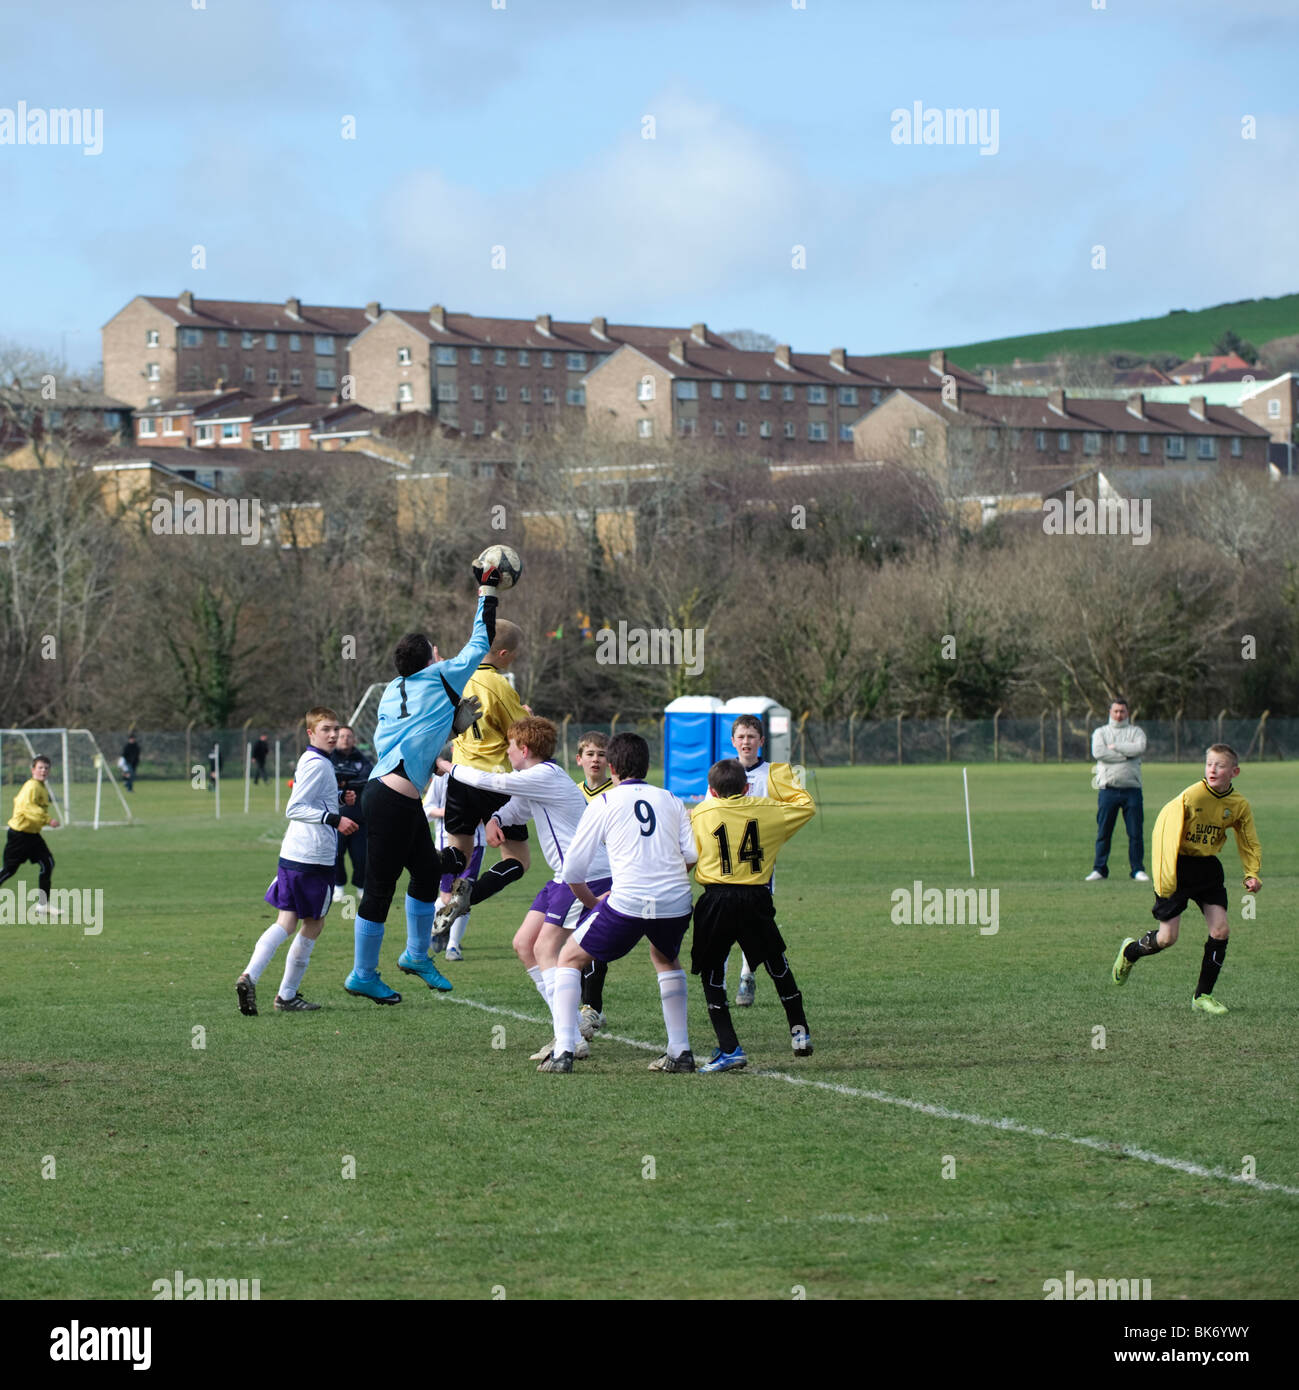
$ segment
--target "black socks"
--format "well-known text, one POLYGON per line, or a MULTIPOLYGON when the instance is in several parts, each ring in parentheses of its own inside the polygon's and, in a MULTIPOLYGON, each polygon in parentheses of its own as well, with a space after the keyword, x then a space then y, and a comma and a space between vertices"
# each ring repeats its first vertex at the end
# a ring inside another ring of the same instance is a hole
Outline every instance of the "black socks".
POLYGON ((1157 944, 1157 929, 1153 929, 1138 939, 1130 943, 1124 950, 1124 958, 1133 963, 1142 957, 1159 953, 1163 948, 1157 944))
POLYGON ((492 896, 523 876, 525 870, 519 860, 507 859, 497 863, 486 873, 476 880, 470 898, 471 905, 475 905, 492 896))
POLYGON ((1228 941, 1215 939, 1210 937, 1205 944, 1200 974, 1195 993, 1195 997, 1212 993, 1222 966, 1228 941))
POLYGON ((725 965, 701 975, 703 990, 711 1021, 721 1049, 725 1052, 733 1052, 740 1044, 731 1020, 725 983, 725 965))
POLYGON ((608 972, 608 963, 593 959, 583 972, 581 984, 582 990, 582 1004, 590 1007, 599 1012, 603 1013, 603 985, 608 972))

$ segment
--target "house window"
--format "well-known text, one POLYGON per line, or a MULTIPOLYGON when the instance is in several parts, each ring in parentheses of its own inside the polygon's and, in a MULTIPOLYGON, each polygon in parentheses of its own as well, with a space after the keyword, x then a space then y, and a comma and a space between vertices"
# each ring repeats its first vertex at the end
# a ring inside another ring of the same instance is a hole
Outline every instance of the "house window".
POLYGON ((759 432, 760 437, 765 438, 772 438, 772 423, 768 420, 760 421, 759 432))
POLYGON ((1233 437, 1231 441, 1231 448, 1230 452, 1232 457, 1242 457, 1243 448, 1243 440, 1239 437, 1233 437))
MULTIPOLYGON (((411 384, 402 382, 398 386, 397 398, 400 403, 411 403, 413 400, 413 390, 411 384)), ((442 386, 439 386, 439 400, 443 399, 441 393, 442 386)), ((453 393, 455 389, 453 385, 451 389, 453 393)), ((449 399, 455 399, 453 394, 449 399)))
POLYGON ((482 436, 485 432, 484 422, 480 419, 474 421, 472 432, 474 436, 482 436))
POLYGON ((1035 431, 1035 447, 1038 452, 1045 452, 1047 446, 1046 441, 1046 431, 1035 431))
POLYGON ((854 406, 858 404, 858 397, 857 388, 850 386, 842 386, 838 388, 838 400, 840 404, 854 406))
POLYGON ((1198 437, 1197 442, 1197 456, 1202 459, 1217 459, 1217 440, 1212 437, 1198 437))
POLYGON ((714 422, 714 435, 719 436, 724 435, 726 432, 725 422, 720 419, 716 419, 714 422))
POLYGON ((265 348, 269 351, 273 351, 278 349, 278 337, 277 333, 271 332, 267 332, 265 336, 265 348))
POLYGON ((506 350, 502 348, 494 349, 494 365, 501 366, 507 365, 507 354, 506 350))
POLYGON ((1070 437, 1068 431, 1059 431, 1057 440, 1059 452, 1068 452, 1070 447, 1070 437))
POLYGON ((194 328, 182 328, 180 332, 180 347, 185 348, 199 348, 202 344, 202 331, 194 328))
POLYGON ((696 434, 697 421, 692 418, 684 419, 679 422, 679 431, 682 436, 692 436, 696 434))
POLYGON ((237 423, 223 423, 221 427, 221 437, 223 441, 231 441, 238 442, 241 437, 241 424, 237 423))
POLYGON ((450 346, 438 346, 435 351, 435 358, 437 365, 456 365, 457 359, 457 348, 450 346))
POLYGON ((516 355, 517 365, 521 367, 526 367, 530 365, 530 352, 527 350, 518 350, 516 355))
POLYGON ((211 444, 213 441, 213 426, 209 424, 201 424, 196 427, 196 444, 211 444))
POLYGON ((879 404, 882 398, 882 393, 880 389, 874 388, 871 392, 871 403, 873 406, 879 404))
POLYGON ((1127 437, 1125 432, 1119 432, 1115 434, 1114 445, 1116 453, 1126 453, 1126 441, 1127 437))
POLYGON ((146 347, 155 347, 160 346, 159 330, 155 330, 146 331, 146 347))
POLYGON ((770 401, 772 397, 772 391, 769 383, 763 383, 759 385, 758 398, 762 401, 770 401))
POLYGON ((851 441, 853 437, 852 426, 847 424, 841 424, 840 427, 839 437, 841 441, 851 441))
POLYGON ((734 399, 739 400, 747 400, 747 384, 737 382, 734 386, 734 399))
POLYGON ((482 364, 482 351, 478 348, 470 348, 470 363, 475 365, 482 364))
POLYGON ((746 421, 741 420, 736 422, 736 432, 738 436, 747 436, 748 432, 748 425, 746 421))
POLYGON ((925 439, 925 432, 923 428, 918 427, 914 427, 910 429, 909 442, 911 447, 920 447, 924 445, 925 439))
POLYGON ((146 380, 155 382, 160 380, 160 366, 156 363, 149 363, 146 367, 146 380))
MULTIPOLYGON (((459 399, 456 383, 440 382, 437 388, 437 398, 439 402, 455 402, 459 399)), ((409 390, 408 383, 401 384, 409 390)), ((401 398, 399 389, 399 400, 401 398)))
POLYGON ((267 382, 270 384, 278 384, 279 380, 278 368, 272 367, 267 369, 267 382))
POLYGON ((198 388, 201 384, 202 371, 198 364, 190 364, 185 368, 184 379, 187 390, 198 388))
POLYGON ((1281 401, 1277 398, 1268 400, 1267 413, 1269 419, 1279 419, 1281 416, 1281 401))
POLYGON ((281 431, 281 449, 296 449, 301 447, 301 433, 299 430, 281 431))
POLYGON ((554 388, 546 385, 543 389, 543 403, 555 403, 556 399, 556 394, 554 388))
POLYGON ((302 381, 302 374, 301 369, 293 368, 290 372, 290 385, 301 385, 302 381))
POLYGON ((543 368, 552 368, 554 364, 554 354, 549 351, 542 351, 541 364, 543 368))
POLYGON ((585 353, 575 352, 567 354, 566 362, 568 370, 576 370, 585 371, 587 368, 587 357, 585 353))
POLYGON ((409 366, 412 362, 412 358, 411 351, 409 347, 404 346, 397 349, 397 364, 400 366, 409 366))
POLYGON ((676 399, 681 400, 698 400, 698 383, 693 381, 676 381, 676 399))
POLYGON ((531 388, 527 386, 522 386, 519 390, 519 400, 523 403, 530 403, 532 399, 531 388))
POLYGON ((794 439, 796 436, 796 428, 794 422, 788 420, 784 425, 784 434, 787 439, 794 439))
POLYGON ((1101 451, 1101 437, 1099 432, 1088 432, 1084 431, 1083 437, 1084 455, 1098 455, 1101 451))
POLYGON ((723 398, 724 392, 724 384, 720 381, 715 381, 710 384, 710 390, 711 398, 719 400, 723 398))
POLYGON ((333 335, 314 335, 314 343, 316 355, 335 355, 335 344, 333 335))
POLYGON ((289 334, 289 350, 295 352, 301 350, 301 335, 296 333, 289 334))
POLYGON ((824 441, 828 439, 828 428, 826 422, 817 422, 816 421, 808 423, 808 439, 812 441, 824 441))
POLYGON ((653 437, 653 421, 648 418, 642 418, 637 421, 637 433, 639 438, 647 439, 653 437))
POLYGON ((318 388, 331 389, 335 387, 336 383, 336 376, 333 369, 325 368, 318 368, 316 372, 316 384, 318 388))
POLYGON ((217 345, 221 348, 229 347, 229 333, 225 330, 218 330, 217 337, 217 345))
POLYGON ((496 385, 494 393, 496 402, 501 403, 508 401, 508 389, 502 385, 496 385))
POLYGON ((576 388, 571 388, 566 391, 566 403, 573 406, 585 406, 585 391, 581 386, 576 388))
POLYGON ((786 402, 793 402, 795 398, 795 387, 791 384, 785 384, 782 389, 782 399, 786 402))
POLYGON ((530 422, 526 419, 521 422, 520 429, 521 436, 529 436, 532 432, 530 422))
POLYGON ((654 378, 649 375, 644 375, 638 383, 637 398, 639 402, 651 401, 655 399, 656 384, 654 378))
POLYGON ((1175 435, 1167 435, 1165 439, 1165 455, 1169 458, 1183 458, 1186 454, 1186 442, 1184 437, 1175 435))
POLYGON ((474 402, 482 402, 485 398, 485 388, 480 384, 475 384, 471 386, 471 397, 474 402))
POLYGON ((245 384, 251 384, 255 382, 255 369, 251 366, 246 366, 243 370, 243 380, 245 384))
POLYGON ((1148 434, 1139 434, 1138 439, 1139 453, 1142 455, 1147 455, 1151 452, 1150 445, 1150 438, 1148 434))
POLYGON ((138 422, 138 433, 140 437, 152 437, 156 435, 156 431, 155 420, 151 417, 141 417, 138 422))
POLYGON ((995 429, 986 430, 985 439, 986 437, 986 446, 990 451, 997 447, 999 440, 999 431, 995 429))
POLYGON ((241 336, 241 347, 244 349, 251 349, 254 345, 255 340, 253 332, 245 330, 241 336))
POLYGON ((809 385, 807 388, 807 402, 810 404, 826 404, 828 396, 827 389, 824 385, 809 385))

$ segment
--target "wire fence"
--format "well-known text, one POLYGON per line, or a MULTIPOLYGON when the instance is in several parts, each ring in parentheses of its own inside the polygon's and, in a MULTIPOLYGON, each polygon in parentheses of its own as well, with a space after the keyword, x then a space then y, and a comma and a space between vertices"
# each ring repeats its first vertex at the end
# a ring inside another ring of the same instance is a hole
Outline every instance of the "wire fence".
MULTIPOLYGON (((1053 710, 1032 719, 910 719, 818 721, 805 718, 793 720, 791 758, 804 765, 822 767, 899 764, 1092 762, 1091 735, 1105 720, 1053 710)), ((271 746, 265 775, 275 775, 275 746, 279 743, 281 780, 286 782, 307 742, 302 723, 296 726, 254 725, 239 729, 134 730, 141 753, 136 781, 193 779, 211 772, 210 754, 219 745, 223 780, 243 782, 248 748, 263 733, 271 746)), ((1272 719, 1267 716, 1229 717, 1225 714, 1215 719, 1137 721, 1147 737, 1146 761, 1196 764, 1211 743, 1225 742, 1235 748, 1242 761, 1299 759, 1299 719, 1272 719)), ((571 768, 582 732, 636 732, 648 741, 654 765, 663 765, 663 716, 587 718, 569 715, 555 719, 561 734, 555 757, 571 768)), ((129 733, 125 730, 93 731, 106 758, 115 764, 129 733)), ((2 770, 7 783, 22 782, 28 769, 8 759, 2 770)), ((359 746, 372 755, 373 728, 357 728, 359 746)))

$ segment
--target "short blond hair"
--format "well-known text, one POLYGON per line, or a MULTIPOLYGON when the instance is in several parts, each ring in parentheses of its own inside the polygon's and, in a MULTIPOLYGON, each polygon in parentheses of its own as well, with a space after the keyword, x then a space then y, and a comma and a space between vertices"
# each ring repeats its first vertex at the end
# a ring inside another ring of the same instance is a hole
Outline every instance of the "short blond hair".
POLYGON ((312 733, 323 720, 332 720, 337 723, 340 717, 331 707, 317 706, 309 710, 305 717, 305 724, 308 732, 312 733))

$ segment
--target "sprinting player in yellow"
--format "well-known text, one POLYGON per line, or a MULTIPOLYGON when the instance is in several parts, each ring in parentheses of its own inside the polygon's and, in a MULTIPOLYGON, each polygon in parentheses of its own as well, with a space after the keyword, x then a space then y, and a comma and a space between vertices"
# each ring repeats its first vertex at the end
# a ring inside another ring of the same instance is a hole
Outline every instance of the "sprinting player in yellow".
POLYGON ((748 1061, 731 1022, 725 983, 726 958, 738 941, 748 960, 765 965, 787 1015, 795 1057, 811 1055, 813 1049, 801 995, 788 964, 769 886, 780 847, 816 814, 811 795, 790 784, 788 800, 746 795, 746 770, 738 760, 726 759, 714 764, 708 775, 709 794, 692 812, 691 822, 698 858, 694 874, 705 890, 694 906, 691 971, 700 975, 718 1046, 701 1073, 743 1068, 748 1061))
POLYGON ((1181 915, 1192 900, 1201 907, 1209 934, 1191 1008, 1215 1015, 1227 1013, 1226 1006, 1215 1000, 1212 993, 1224 960, 1229 931, 1224 873, 1219 856, 1229 828, 1234 832, 1244 873, 1244 888, 1252 894, 1260 890, 1261 855, 1249 802, 1233 788, 1233 779, 1240 771, 1236 752, 1227 744, 1215 744, 1206 751, 1204 779, 1189 787, 1162 808, 1156 821, 1152 843, 1156 901, 1151 913, 1160 925, 1139 939, 1125 938, 1111 971, 1114 984, 1124 985, 1136 960, 1162 951, 1177 942, 1181 915))
MULTIPOLYGON (((527 824, 508 826, 498 862, 480 878, 471 866, 475 833, 510 798, 454 781, 448 783, 443 824, 447 843, 464 854, 467 868, 453 883, 447 900, 438 908, 434 920, 434 936, 445 938, 454 922, 471 908, 523 876, 530 864, 527 824)), ((498 617, 492 646, 464 689, 463 700, 476 699, 481 709, 477 719, 454 740, 452 764, 491 774, 508 774, 512 768, 507 754, 509 726, 531 714, 503 675, 518 658, 523 646, 523 632, 516 623, 498 617)))
POLYGON ((57 915, 49 904, 54 859, 40 832, 47 826, 57 829, 59 822, 51 817, 51 800, 46 783, 52 764, 48 757, 38 754, 31 763, 31 775, 15 796, 0 873, 0 884, 13 876, 25 861, 38 864, 38 904, 32 915, 37 920, 47 920, 57 915))

